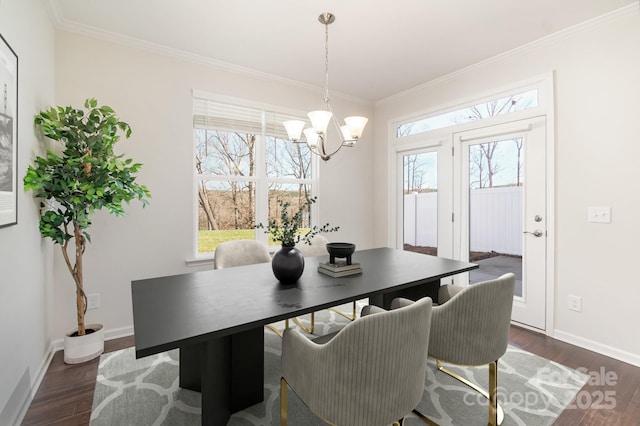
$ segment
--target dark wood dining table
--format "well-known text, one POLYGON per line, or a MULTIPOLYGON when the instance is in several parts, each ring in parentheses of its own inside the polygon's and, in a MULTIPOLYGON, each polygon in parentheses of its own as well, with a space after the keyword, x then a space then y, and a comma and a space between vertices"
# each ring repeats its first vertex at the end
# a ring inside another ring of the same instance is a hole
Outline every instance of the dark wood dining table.
POLYGON ((202 425, 225 425, 231 414, 263 401, 264 373, 264 329, 265 325, 353 301, 368 298, 370 303, 387 308, 394 297, 406 297, 416 300, 421 297, 429 296, 436 301, 441 278, 469 271, 479 266, 475 264, 389 248, 377 248, 354 252, 353 261, 361 263, 363 274, 337 278, 318 273, 318 263, 329 260, 327 256, 305 258, 305 272, 296 284, 281 285, 274 277, 269 263, 137 280, 132 282, 132 294, 136 357, 140 358, 176 348, 180 348, 180 386, 202 393, 202 425))

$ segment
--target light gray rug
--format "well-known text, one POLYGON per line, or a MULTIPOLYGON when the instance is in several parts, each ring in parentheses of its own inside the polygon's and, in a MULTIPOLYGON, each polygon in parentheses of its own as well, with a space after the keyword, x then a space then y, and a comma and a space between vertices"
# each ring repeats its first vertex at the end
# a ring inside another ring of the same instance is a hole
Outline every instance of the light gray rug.
MULTIPOLYGON (((150 425, 169 425, 184 426, 200 424, 201 394, 178 388, 178 354, 176 350, 136 360, 133 347, 101 356, 94 396, 90 426, 117 425, 143 426, 150 425)), ((587 381, 588 375, 510 346, 498 365, 499 400, 505 411, 504 425, 551 425, 587 381)), ((418 409, 440 425, 487 425, 487 403, 473 391, 446 375, 436 370, 435 363, 429 360, 424 395, 418 409)), ((279 389, 281 344, 280 337, 265 329, 265 398, 263 404, 257 404, 233 415, 227 425, 233 426, 275 426, 279 424, 279 389)), ((306 409, 294 392, 289 392, 289 424, 307 426, 326 425, 306 409)), ((347 320, 329 311, 316 312, 316 334, 325 334, 345 325, 347 320)), ((457 373, 486 388, 488 380, 488 367, 467 368, 448 366, 457 373)), ((406 425, 425 425, 419 419, 409 416, 406 425)), ((348 304, 344 310, 349 311, 348 304)))

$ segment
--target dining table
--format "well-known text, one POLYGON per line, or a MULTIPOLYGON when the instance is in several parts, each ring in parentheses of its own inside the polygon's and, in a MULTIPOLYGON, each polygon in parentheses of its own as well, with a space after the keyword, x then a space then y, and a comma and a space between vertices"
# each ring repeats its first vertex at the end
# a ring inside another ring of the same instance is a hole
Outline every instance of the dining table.
POLYGON ((384 247, 356 251, 351 258, 363 268, 360 274, 335 278, 318 272, 318 264, 328 261, 329 255, 305 258, 304 272, 295 284, 282 284, 274 277, 270 262, 224 269, 216 269, 136 280, 131 282, 136 359, 179 348, 179 386, 202 393, 202 425, 226 425, 231 414, 264 401, 264 326, 353 301, 368 299, 369 303, 388 309, 393 298, 404 297, 414 300, 430 296, 436 303, 440 279, 476 269, 478 264, 384 247))

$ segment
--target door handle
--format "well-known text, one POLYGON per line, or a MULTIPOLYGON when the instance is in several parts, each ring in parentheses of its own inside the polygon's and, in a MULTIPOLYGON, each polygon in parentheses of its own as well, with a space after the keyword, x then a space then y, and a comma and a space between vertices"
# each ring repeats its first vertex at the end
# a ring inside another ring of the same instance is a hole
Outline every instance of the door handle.
POLYGON ((527 234, 531 234, 535 236, 536 237, 541 237, 543 234, 544 233, 540 230, 536 230, 532 232, 528 231, 524 231, 523 233, 527 234))

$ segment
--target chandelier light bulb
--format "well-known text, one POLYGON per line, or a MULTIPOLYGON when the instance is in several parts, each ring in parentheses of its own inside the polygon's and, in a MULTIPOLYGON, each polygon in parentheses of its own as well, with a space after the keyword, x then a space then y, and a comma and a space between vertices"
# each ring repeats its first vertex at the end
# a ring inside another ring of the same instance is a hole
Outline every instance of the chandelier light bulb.
POLYGON ((318 141, 319 137, 317 132, 312 128, 307 128, 303 130, 305 131, 304 132, 308 146, 313 149, 317 148, 318 144, 318 141))
POLYGON ((289 140, 296 142, 300 141, 303 129, 305 125, 305 122, 301 120, 290 120, 282 122, 287 132, 289 140))
POLYGON ((359 116, 351 116, 345 118, 345 123, 349 131, 351 138, 357 140, 361 137, 364 129, 368 121, 367 117, 359 116))
POLYGON ((316 133, 321 134, 326 134, 328 125, 332 117, 332 112, 323 110, 319 110, 315 111, 312 111, 307 114, 311 122, 311 124, 316 133))

